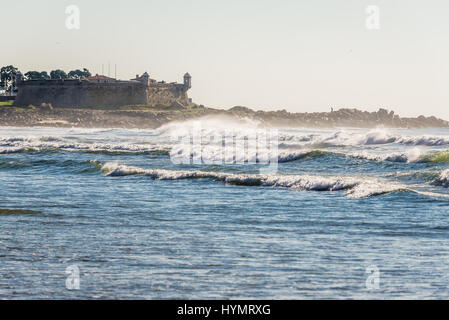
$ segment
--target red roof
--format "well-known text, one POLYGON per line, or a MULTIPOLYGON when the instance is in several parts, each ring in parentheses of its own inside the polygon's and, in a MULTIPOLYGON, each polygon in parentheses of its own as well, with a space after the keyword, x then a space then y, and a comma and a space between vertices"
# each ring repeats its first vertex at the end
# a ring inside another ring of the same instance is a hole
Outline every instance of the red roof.
POLYGON ((97 74, 97 75, 86 78, 89 80, 104 80, 113 81, 116 79, 112 78, 106 76, 100 75, 97 74))

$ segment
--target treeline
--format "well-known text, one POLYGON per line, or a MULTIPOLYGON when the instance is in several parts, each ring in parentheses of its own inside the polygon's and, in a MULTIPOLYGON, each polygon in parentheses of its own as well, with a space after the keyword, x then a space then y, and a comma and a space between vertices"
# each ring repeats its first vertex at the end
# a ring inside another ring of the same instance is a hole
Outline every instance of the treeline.
POLYGON ((79 79, 92 76, 88 69, 85 68, 73 70, 67 73, 61 69, 53 70, 48 74, 46 71, 29 71, 25 73, 21 73, 18 68, 11 65, 5 66, 0 69, 0 88, 7 91, 15 91, 15 80, 19 75, 25 80, 34 80, 57 79, 79 79))
POLYGON ((46 71, 38 72, 40 71, 29 71, 24 74, 24 78, 27 80, 53 79, 79 79, 88 77, 92 76, 88 69, 84 68, 81 70, 79 69, 73 70, 67 73, 64 71, 59 69, 51 71, 49 75, 46 71))

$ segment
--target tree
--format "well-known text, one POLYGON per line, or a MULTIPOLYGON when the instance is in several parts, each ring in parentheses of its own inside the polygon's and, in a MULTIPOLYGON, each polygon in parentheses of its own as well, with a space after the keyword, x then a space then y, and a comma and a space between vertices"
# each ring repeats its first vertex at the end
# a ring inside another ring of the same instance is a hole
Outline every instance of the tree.
POLYGON ((50 79, 50 77, 46 71, 43 71, 39 74, 41 74, 41 79, 50 79))
POLYGON ((27 80, 37 80, 41 79, 41 73, 37 71, 30 71, 24 74, 24 75, 27 80))
POLYGON ((78 79, 90 77, 91 75, 91 74, 88 69, 84 68, 83 69, 82 71, 78 69, 76 70, 70 71, 68 74, 68 78, 74 79, 78 79))
POLYGON ((50 72, 50 78, 53 79, 67 79, 68 77, 66 73, 62 70, 58 69, 50 72))
POLYGON ((84 68, 83 67, 84 76, 87 77, 91 77, 92 75, 88 69, 84 68))
POLYGON ((10 90, 13 85, 14 80, 17 73, 19 72, 18 69, 11 65, 3 67, 0 70, 0 87, 4 88, 6 91, 10 90))
POLYGON ((50 79, 50 77, 46 71, 39 72, 37 71, 30 71, 24 74, 24 75, 27 80, 39 80, 50 79))
POLYGON ((34 71, 28 71, 30 72, 26 72, 24 75, 27 80, 33 80, 40 79, 40 72, 34 71))

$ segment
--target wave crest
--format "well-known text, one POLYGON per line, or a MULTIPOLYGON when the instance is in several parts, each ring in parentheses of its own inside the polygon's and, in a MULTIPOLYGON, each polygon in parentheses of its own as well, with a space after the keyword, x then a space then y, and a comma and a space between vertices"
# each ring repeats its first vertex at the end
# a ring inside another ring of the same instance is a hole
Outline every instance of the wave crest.
POLYGON ((121 153, 152 153, 169 154, 170 146, 166 145, 150 145, 134 143, 127 143, 121 142, 117 143, 97 142, 90 143, 84 142, 78 142, 60 138, 43 136, 38 138, 24 138, 18 137, 0 138, 0 154, 35 152, 52 152, 60 150, 69 151, 73 151, 93 153, 120 154, 121 153))
POLYGON ((290 143, 296 143, 304 145, 316 145, 339 146, 373 145, 398 144, 412 146, 440 146, 449 145, 449 138, 442 136, 432 136, 428 135, 422 136, 412 136, 397 134, 393 134, 387 131, 378 129, 364 133, 343 130, 332 133, 318 133, 302 135, 288 134, 280 134, 280 142, 286 145, 290 143))
POLYGON ((445 188, 449 188, 449 169, 445 169, 447 170, 442 171, 439 175, 435 180, 435 184, 443 186, 445 188))
POLYGON ((114 163, 107 163, 102 166, 103 173, 108 176, 114 177, 134 175, 145 175, 156 180, 206 179, 209 179, 235 185, 289 188, 301 191, 347 191, 348 197, 355 198, 363 198, 406 189, 402 186, 371 178, 363 177, 333 176, 295 175, 269 175, 247 174, 237 174, 218 172, 210 172, 194 170, 176 170, 154 169, 146 169, 114 163))

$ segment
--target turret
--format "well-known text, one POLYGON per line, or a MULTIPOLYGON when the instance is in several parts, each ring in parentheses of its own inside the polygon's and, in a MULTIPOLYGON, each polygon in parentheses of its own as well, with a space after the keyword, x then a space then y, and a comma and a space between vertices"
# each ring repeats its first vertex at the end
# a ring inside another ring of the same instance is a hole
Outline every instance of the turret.
POLYGON ((147 86, 151 85, 150 84, 150 78, 148 73, 146 72, 145 71, 141 78, 142 79, 142 83, 143 83, 147 86))
POLYGON ((21 72, 20 71, 15 74, 13 80, 13 84, 11 88, 12 92, 18 91, 17 90, 19 85, 23 80, 23 76, 21 72))
POLYGON ((187 72, 184 76, 184 86, 188 89, 192 88, 191 87, 191 77, 189 73, 187 72))

